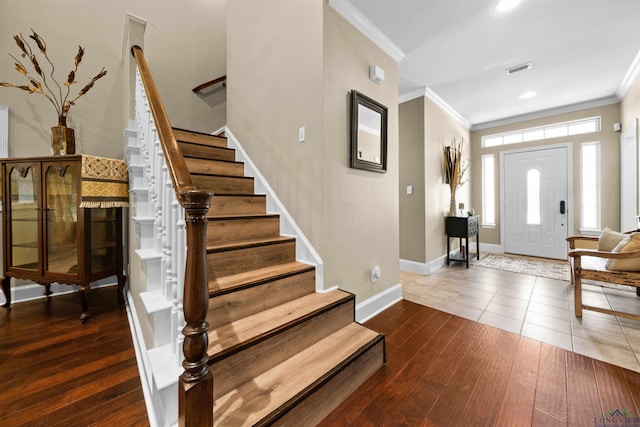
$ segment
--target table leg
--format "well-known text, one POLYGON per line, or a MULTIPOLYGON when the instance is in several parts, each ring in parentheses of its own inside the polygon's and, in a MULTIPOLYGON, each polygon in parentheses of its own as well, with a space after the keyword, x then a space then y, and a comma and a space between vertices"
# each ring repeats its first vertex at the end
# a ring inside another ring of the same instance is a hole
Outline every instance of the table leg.
POLYGON ((2 280, 2 289, 6 302, 1 306, 4 308, 8 311, 11 309, 11 302, 10 281, 10 277, 4 277, 2 280))
POLYGON ((88 286, 80 286, 79 294, 81 299, 82 313, 79 319, 82 323, 86 323, 89 319, 90 315, 88 311, 88 303, 87 292, 89 288, 88 286))
POLYGON ((468 235, 465 239, 466 249, 465 255, 466 263, 466 267, 468 270, 469 266, 469 240, 468 235))

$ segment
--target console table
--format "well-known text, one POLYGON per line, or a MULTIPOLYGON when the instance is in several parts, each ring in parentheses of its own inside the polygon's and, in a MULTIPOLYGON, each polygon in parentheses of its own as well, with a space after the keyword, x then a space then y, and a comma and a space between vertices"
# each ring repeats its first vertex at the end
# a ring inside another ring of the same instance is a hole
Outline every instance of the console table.
POLYGON ((469 246, 469 237, 475 236, 476 240, 476 256, 479 261, 480 256, 479 245, 479 216, 460 217, 448 216, 445 219, 445 230, 447 237, 447 255, 446 264, 449 265, 450 261, 466 262, 466 267, 469 268, 469 259, 470 255, 469 246), (452 257, 450 253, 450 238, 459 238, 460 248, 462 248, 462 243, 464 238, 466 250, 464 256, 456 257, 452 257))

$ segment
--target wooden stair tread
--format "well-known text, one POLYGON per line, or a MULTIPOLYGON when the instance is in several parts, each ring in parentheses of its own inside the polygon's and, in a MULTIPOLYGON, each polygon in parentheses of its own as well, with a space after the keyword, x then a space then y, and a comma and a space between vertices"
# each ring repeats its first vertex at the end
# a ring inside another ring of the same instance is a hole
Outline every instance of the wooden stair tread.
POLYGON ((312 316, 330 309, 353 298, 353 295, 339 290, 326 293, 313 293, 232 322, 214 329, 208 332, 209 341, 208 354, 211 362, 238 351, 269 336, 288 328, 312 316))
POLYGON ((173 128, 174 136, 177 141, 181 142, 196 143, 201 145, 210 146, 214 146, 227 147, 227 139, 226 137, 200 132, 191 131, 177 128, 173 128))
POLYGON ((297 262, 291 262, 254 270, 218 278, 209 282, 209 291, 211 296, 222 294, 236 289, 249 287, 269 281, 278 279, 313 270, 313 266, 297 262))
POLYGON ((238 220, 256 218, 272 218, 276 217, 280 218, 278 214, 261 213, 257 213, 255 214, 248 214, 228 215, 230 214, 224 215, 216 215, 208 214, 207 219, 211 221, 220 220, 233 220, 237 219, 238 220))
POLYGON ((233 250, 251 247, 290 242, 292 241, 295 242, 295 237, 283 236, 277 236, 275 237, 261 238, 229 242, 217 245, 207 246, 207 253, 218 252, 228 250, 233 250))
POLYGON ((217 173, 209 173, 195 172, 190 174, 193 177, 215 177, 232 178, 242 180, 252 180, 255 178, 244 176, 228 175, 217 173))
POLYGON ((210 159, 199 157, 200 156, 186 154, 182 156, 188 161, 190 160, 195 161, 200 161, 203 163, 215 162, 220 163, 236 164, 243 165, 244 167, 244 162, 236 161, 237 160, 215 159, 210 159))
POLYGON ((321 385, 339 372, 355 358, 370 348, 383 337, 379 334, 353 322, 280 364, 258 376, 242 386, 217 399, 214 404, 214 417, 217 425, 241 426, 260 425, 275 421, 281 413, 321 385))

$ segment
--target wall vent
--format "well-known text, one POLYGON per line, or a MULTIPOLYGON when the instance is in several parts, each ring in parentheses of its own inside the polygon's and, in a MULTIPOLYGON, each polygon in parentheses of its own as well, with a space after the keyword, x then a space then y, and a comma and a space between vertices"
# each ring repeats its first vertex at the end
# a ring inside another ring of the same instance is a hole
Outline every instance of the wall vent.
POLYGON ((506 69, 505 71, 507 75, 511 75, 515 73, 527 70, 532 68, 532 63, 530 62, 525 64, 524 64, 513 67, 509 69, 506 69))

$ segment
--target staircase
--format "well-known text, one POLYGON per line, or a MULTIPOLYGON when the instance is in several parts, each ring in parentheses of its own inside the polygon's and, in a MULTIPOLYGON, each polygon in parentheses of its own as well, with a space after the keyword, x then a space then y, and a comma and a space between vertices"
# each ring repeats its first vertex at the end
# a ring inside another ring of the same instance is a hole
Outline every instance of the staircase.
POLYGON ((175 129, 174 134, 196 187, 213 193, 207 219, 206 241, 208 283, 210 299, 208 311, 209 367, 214 377, 214 422, 216 426, 274 425, 313 426, 319 422, 384 363, 384 337, 355 322, 355 296, 339 289, 324 294, 316 292, 314 267, 296 261, 296 238, 280 235, 280 218, 266 212, 266 196, 254 194, 253 178, 244 176, 244 164, 235 161, 235 151, 228 148, 226 138, 175 129))

